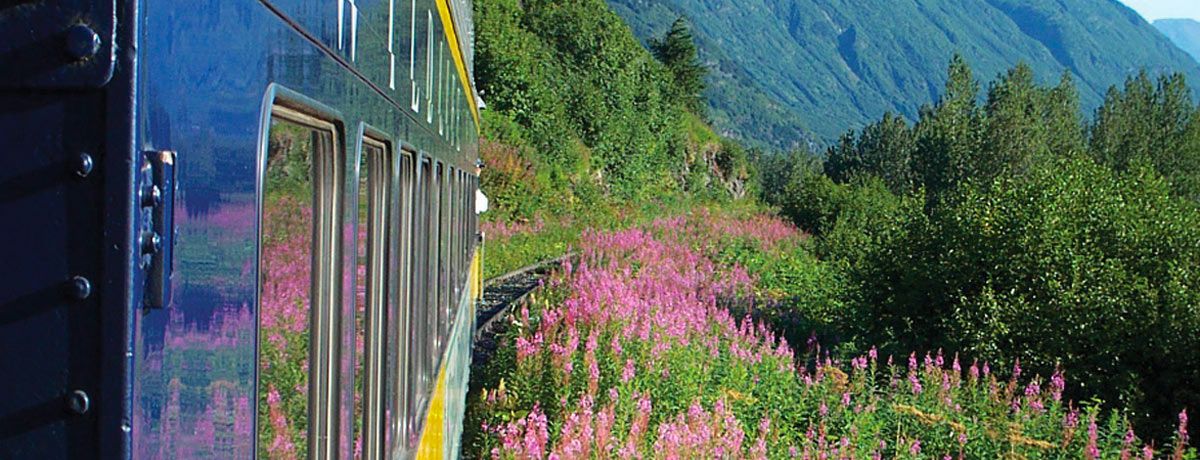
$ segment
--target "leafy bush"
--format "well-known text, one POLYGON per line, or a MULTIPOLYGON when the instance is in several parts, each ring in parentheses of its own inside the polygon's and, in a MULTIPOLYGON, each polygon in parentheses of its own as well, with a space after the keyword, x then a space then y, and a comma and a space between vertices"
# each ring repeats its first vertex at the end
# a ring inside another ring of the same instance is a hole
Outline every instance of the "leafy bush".
POLYGON ((1172 198, 1167 183, 1147 170, 1121 177, 1086 160, 1062 160, 1022 180, 1002 179, 987 190, 967 189, 959 205, 934 213, 930 246, 939 254, 927 254, 933 264, 915 267, 935 302, 925 305, 893 305, 896 317, 942 324, 946 346, 986 358, 1020 357, 1034 369, 1051 369, 1060 363, 1087 386, 1073 387, 1073 394, 1098 396, 1136 410, 1136 418, 1143 423, 1157 423, 1156 432, 1165 432, 1164 418, 1182 407, 1200 407, 1200 364, 1188 350, 1200 350, 1200 241, 1200 217, 1193 205, 1172 198))
POLYGON ((1163 79, 1156 90, 1145 76, 1131 81, 1124 94, 1114 90, 1086 140, 1069 78, 1050 88, 1036 87, 1027 68, 1018 66, 991 85, 985 107, 978 106, 976 85, 964 63, 953 61, 945 98, 926 110, 912 132, 916 139, 913 149, 902 123, 889 118, 833 148, 824 169, 833 178, 805 169, 783 181, 764 175, 764 183, 784 189, 766 192, 792 221, 815 234, 814 253, 843 274, 845 317, 840 333, 857 344, 875 343, 892 352, 946 348, 1007 365, 1019 360, 1044 376, 1060 366, 1078 379, 1067 391, 1075 398, 1100 398, 1112 407, 1125 407, 1142 430, 1164 440, 1180 407, 1200 407, 1200 366, 1188 350, 1200 349, 1200 212, 1181 175, 1192 174, 1163 165, 1184 165, 1200 143, 1189 131, 1200 119, 1185 97, 1187 88, 1176 79, 1163 79), (915 187, 907 192, 890 168, 912 164, 915 187), (1144 143, 1160 146, 1164 151, 1147 150, 1144 143))

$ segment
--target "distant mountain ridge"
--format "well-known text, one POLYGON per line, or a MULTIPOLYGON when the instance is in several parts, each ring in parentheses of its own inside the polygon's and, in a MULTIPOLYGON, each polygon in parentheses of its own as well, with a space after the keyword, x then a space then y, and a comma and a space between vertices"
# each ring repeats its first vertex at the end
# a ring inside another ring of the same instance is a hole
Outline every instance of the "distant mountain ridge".
POLYGON ((713 123, 728 134, 777 147, 788 147, 807 142, 828 143, 848 129, 860 127, 890 111, 915 119, 921 105, 937 99, 945 79, 945 66, 954 53, 961 53, 985 82, 1021 61, 1030 65, 1041 82, 1057 81, 1068 70, 1077 84, 1086 111, 1098 106, 1108 88, 1144 68, 1152 73, 1183 72, 1194 90, 1200 90, 1200 65, 1129 8, 1113 0, 738 0, 607 0, 642 40, 662 34, 676 17, 683 15, 691 22, 704 59, 713 69, 707 94, 713 123))
POLYGON ((1185 18, 1183 19, 1162 19, 1156 20, 1153 24, 1157 29, 1165 35, 1180 48, 1185 51, 1198 61, 1200 61, 1200 21, 1185 18))

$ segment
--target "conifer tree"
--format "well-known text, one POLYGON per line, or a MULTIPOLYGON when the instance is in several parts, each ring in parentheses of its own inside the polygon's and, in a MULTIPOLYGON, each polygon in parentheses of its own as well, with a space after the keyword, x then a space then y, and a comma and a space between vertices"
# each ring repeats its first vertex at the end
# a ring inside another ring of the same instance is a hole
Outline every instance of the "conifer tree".
POLYGON ((1048 143, 1049 152, 1052 157, 1060 158, 1083 152, 1085 143, 1085 132, 1080 110, 1079 94, 1072 77, 1069 71, 1064 71, 1057 86, 1051 89, 1046 96, 1046 102, 1044 106, 1045 132, 1048 143))
POLYGON ((1020 174, 1028 171, 1034 158, 1045 156, 1048 149, 1042 108, 1043 102, 1042 91, 1035 83, 1032 68, 1022 62, 994 82, 989 89, 986 110, 987 119, 984 128, 982 147, 979 156, 971 166, 970 175, 986 182, 1001 174, 1020 174))
POLYGON ((972 158, 979 151, 981 115, 976 102, 979 91, 979 84, 974 78, 970 68, 962 56, 957 54, 952 58, 949 68, 949 75, 944 94, 935 107, 922 107, 920 120, 916 128, 918 146, 913 161, 917 175, 933 197, 942 192, 953 189, 956 185, 969 177, 972 158))
POLYGON ((1098 110, 1090 134, 1090 152, 1097 161, 1119 172, 1125 172, 1139 165, 1151 166, 1171 183, 1172 190, 1177 195, 1200 198, 1200 134, 1200 122, 1195 120, 1200 115, 1192 104, 1192 95, 1181 75, 1162 76, 1154 83, 1145 71, 1126 81, 1123 92, 1111 87, 1104 103, 1098 110))
POLYGON ((901 117, 888 112, 880 121, 867 126, 857 138, 852 131, 843 136, 838 145, 830 149, 825 167, 827 175, 836 182, 845 183, 855 176, 865 174, 873 175, 881 179, 890 191, 897 194, 909 192, 913 186, 912 156, 916 148, 916 141, 906 121, 901 117))
POLYGON ((682 16, 675 20, 670 29, 661 39, 651 39, 649 44, 652 51, 659 61, 665 65, 674 77, 675 88, 686 107, 694 113, 703 116, 704 108, 704 102, 702 98, 702 93, 705 87, 703 80, 707 72, 698 58, 697 49, 687 22, 682 16))

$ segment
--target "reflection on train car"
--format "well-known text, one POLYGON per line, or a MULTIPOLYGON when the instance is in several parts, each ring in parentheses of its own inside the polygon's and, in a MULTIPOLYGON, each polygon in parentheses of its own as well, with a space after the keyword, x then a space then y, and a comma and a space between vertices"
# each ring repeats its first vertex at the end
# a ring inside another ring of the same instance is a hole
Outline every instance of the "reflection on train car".
POLYGON ((44 67, 0 70, 0 132, 23 154, 6 157, 0 184, 33 184, 0 200, 0 220, 28 226, 3 243, 11 263, 30 269, 1 281, 0 343, 6 346, 0 372, 23 376, 0 386, 0 458, 453 458, 457 455, 481 265, 476 213, 479 106, 473 80, 471 0, 292 0, 163 2, 82 0, 71 2, 22 2, 0 5, 0 50, 48 48, 44 67), (96 51, 71 62, 46 44, 66 36, 97 41, 96 51), (92 161, 86 174, 75 163, 92 161))

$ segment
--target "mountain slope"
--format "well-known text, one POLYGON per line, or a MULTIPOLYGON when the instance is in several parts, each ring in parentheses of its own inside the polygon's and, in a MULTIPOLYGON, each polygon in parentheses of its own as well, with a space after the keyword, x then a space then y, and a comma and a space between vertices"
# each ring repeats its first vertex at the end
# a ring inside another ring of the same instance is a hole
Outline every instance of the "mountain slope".
POLYGON ((945 65, 954 53, 961 53, 985 80, 1023 61, 1030 65, 1041 82, 1056 81, 1064 71, 1070 71, 1078 84, 1085 109, 1099 105, 1106 90, 1140 69, 1184 72, 1193 85, 1200 84, 1200 65, 1183 53, 1133 11, 1113 0, 741 0, 608 0, 642 39, 661 34, 679 14, 689 18, 702 50, 702 56, 715 70, 708 94, 713 121, 722 131, 785 148, 807 140, 828 143, 848 128, 859 127, 891 110, 914 119, 921 105, 935 99, 943 85, 945 65), (766 97, 777 104, 762 112, 754 104, 766 97), (807 139, 797 133, 812 133, 807 139))
POLYGON ((1194 58, 1200 62, 1200 22, 1192 19, 1162 19, 1154 21, 1153 25, 1181 49, 1187 52, 1194 58))

